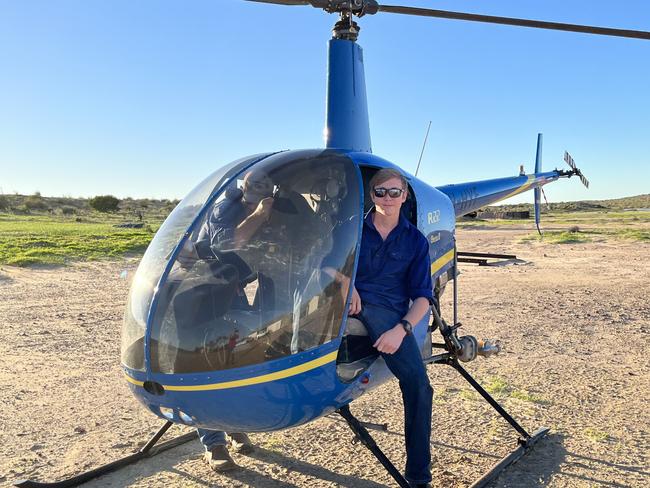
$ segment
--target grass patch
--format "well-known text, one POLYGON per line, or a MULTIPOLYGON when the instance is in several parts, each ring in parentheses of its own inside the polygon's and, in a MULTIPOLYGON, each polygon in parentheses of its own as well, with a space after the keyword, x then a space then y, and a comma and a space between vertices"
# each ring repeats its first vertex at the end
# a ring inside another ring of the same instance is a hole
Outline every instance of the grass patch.
POLYGON ((547 231, 541 236, 538 234, 530 234, 520 239, 524 242, 531 241, 536 241, 554 244, 566 244, 590 242, 593 239, 584 232, 572 232, 564 231, 560 232, 556 231, 547 231))
POLYGON ((82 260, 96 260, 109 257, 117 257, 132 253, 143 253, 155 233, 150 229, 127 229, 117 228, 108 223, 88 222, 78 222, 74 219, 54 216, 39 216, 0 214, 0 264, 23 266, 38 264, 64 264, 69 261, 82 260))
POLYGON ((592 242, 594 238, 606 238, 630 240, 642 242, 650 242, 650 230, 640 229, 597 229, 581 230, 576 232, 566 231, 545 231, 542 237, 537 234, 530 234, 521 238, 522 242, 536 241, 554 244, 566 244, 592 242))
POLYGON ((619 238, 625 239, 629 239, 637 241, 643 241, 647 242, 650 241, 650 230, 642 230, 623 229, 614 232, 615 236, 619 238))
POLYGON ((475 401, 478 400, 478 396, 474 391, 466 390, 461 390, 459 394, 460 397, 465 400, 475 401))
POLYGON ((503 378, 497 377, 492 377, 487 380, 483 387, 490 395, 498 397, 507 397, 541 405, 548 405, 549 402, 538 396, 524 390, 514 390, 503 378))
POLYGON ((594 442, 604 442, 610 439, 610 435, 608 433, 600 431, 596 429, 590 428, 586 428, 583 432, 584 436, 590 440, 594 442))
POLYGON ((283 452, 284 444, 285 444, 281 437, 277 435, 271 434, 267 439, 262 442, 262 445, 265 449, 276 452, 281 453, 283 452))
POLYGON ((491 377, 488 381, 483 387, 486 391, 492 395, 501 395, 507 393, 510 389, 506 381, 501 378, 497 377, 491 377))
POLYGON ((445 387, 441 387, 434 390, 433 403, 437 405, 441 405, 446 404, 447 400, 447 395, 448 393, 445 387))
POLYGON ((510 397, 518 399, 524 401, 537 404, 544 405, 548 405, 551 403, 545 400, 538 396, 523 390, 516 390, 510 393, 510 397))

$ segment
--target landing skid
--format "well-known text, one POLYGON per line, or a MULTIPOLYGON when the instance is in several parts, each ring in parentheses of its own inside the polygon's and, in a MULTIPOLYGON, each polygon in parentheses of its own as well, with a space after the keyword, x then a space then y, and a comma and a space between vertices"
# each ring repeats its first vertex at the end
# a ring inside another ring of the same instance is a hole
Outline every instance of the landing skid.
MULTIPOLYGON (((459 372, 470 384, 520 435, 518 439, 518 447, 503 458, 478 480, 468 488, 483 488, 493 481, 508 467, 517 461, 524 455, 542 438, 551 430, 544 426, 531 435, 466 371, 459 363, 457 358, 451 353, 443 353, 424 359, 424 364, 446 364, 451 366, 459 372)), ((382 464, 401 488, 410 488, 409 484, 376 444, 362 423, 354 417, 349 410, 349 406, 345 406, 337 411, 346 421, 355 434, 356 438, 362 442, 382 464)))
POLYGON ((22 488, 65 488, 74 487, 101 476, 108 473, 113 472, 128 465, 133 464, 142 459, 148 458, 197 438, 196 432, 184 434, 156 446, 157 443, 160 439, 173 424, 171 421, 167 421, 151 439, 138 452, 81 474, 58 482, 40 482, 28 480, 17 481, 14 486, 22 488))
MULTIPOLYGON (((424 364, 446 364, 451 366, 459 372, 470 384, 521 436, 518 440, 518 447, 496 464, 482 477, 470 486, 470 488, 482 488, 495 479, 509 466, 517 461, 525 454, 542 438, 549 432, 549 428, 540 428, 532 436, 513 419, 505 409, 495 400, 489 394, 458 362, 457 358, 449 352, 424 358, 424 364)), ((82 474, 57 482, 40 482, 28 480, 19 481, 13 485, 20 488, 67 488, 74 487, 101 476, 135 463, 142 459, 148 458, 197 438, 196 433, 192 432, 182 435, 156 446, 157 443, 173 423, 168 420, 140 451, 82 474)), ((348 404, 336 411, 347 423, 359 441, 370 450, 401 488, 411 488, 406 480, 378 446, 366 428, 381 430, 386 430, 385 424, 373 424, 362 422, 355 418, 350 411, 348 404)))

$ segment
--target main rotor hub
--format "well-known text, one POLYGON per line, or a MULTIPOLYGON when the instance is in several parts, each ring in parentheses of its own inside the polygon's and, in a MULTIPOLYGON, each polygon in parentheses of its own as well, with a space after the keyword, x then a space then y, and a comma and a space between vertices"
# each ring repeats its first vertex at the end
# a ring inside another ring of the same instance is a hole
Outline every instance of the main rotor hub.
POLYGON ((316 0, 311 2, 313 6, 320 8, 329 13, 346 13, 355 15, 360 17, 366 14, 374 14, 378 12, 379 8, 378 2, 375 0, 316 0))
POLYGON ((334 39, 338 39, 349 40, 355 42, 358 38, 360 28, 356 22, 355 22, 350 14, 341 13, 340 20, 336 22, 333 28, 332 33, 334 39))

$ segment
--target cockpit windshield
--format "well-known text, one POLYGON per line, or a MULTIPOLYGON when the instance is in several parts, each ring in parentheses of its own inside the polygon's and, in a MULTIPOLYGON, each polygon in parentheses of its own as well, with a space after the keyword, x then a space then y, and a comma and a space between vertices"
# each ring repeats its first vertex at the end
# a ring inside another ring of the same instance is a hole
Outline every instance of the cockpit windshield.
POLYGON ((281 153, 258 162, 213 196, 186 238, 166 280, 161 285, 151 320, 150 356, 152 372, 183 373, 221 370, 255 364, 301 352, 330 341, 338 335, 342 320, 348 280, 352 274, 361 214, 360 182, 351 160, 333 152, 281 153))
POLYGON ((216 170, 199 184, 181 201, 164 222, 152 240, 139 265, 132 283, 125 312, 122 334, 122 363, 128 367, 137 370, 144 370, 144 341, 147 318, 155 290, 173 250, 212 194, 218 191, 225 181, 245 167, 267 155, 255 155, 237 160, 216 170))

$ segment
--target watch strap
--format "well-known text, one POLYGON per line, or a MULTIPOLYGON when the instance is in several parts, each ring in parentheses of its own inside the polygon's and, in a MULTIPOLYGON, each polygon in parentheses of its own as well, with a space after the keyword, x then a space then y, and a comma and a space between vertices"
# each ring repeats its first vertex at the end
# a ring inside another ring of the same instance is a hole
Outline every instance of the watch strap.
POLYGON ((413 327, 411 323, 407 320, 405 319, 403 319, 398 322, 401 324, 405 331, 407 335, 410 335, 412 333, 413 327))

